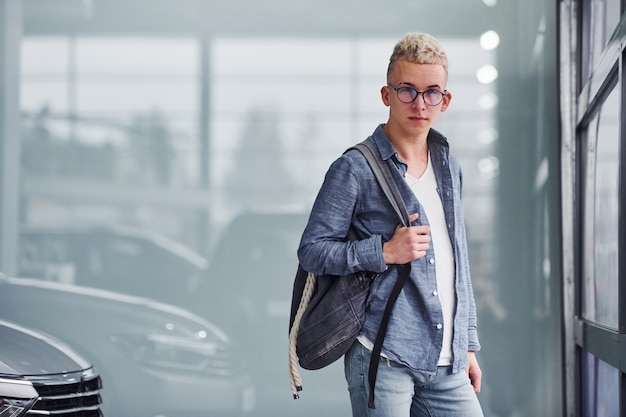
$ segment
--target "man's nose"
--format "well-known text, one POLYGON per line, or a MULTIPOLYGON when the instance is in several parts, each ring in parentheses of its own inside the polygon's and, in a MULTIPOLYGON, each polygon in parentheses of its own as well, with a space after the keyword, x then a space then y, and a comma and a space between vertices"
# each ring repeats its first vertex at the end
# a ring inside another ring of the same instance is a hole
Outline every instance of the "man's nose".
POLYGON ((417 108, 422 108, 426 106, 425 97, 424 98, 424 93, 420 92, 418 92, 417 96, 413 102, 412 103, 413 106, 417 108))

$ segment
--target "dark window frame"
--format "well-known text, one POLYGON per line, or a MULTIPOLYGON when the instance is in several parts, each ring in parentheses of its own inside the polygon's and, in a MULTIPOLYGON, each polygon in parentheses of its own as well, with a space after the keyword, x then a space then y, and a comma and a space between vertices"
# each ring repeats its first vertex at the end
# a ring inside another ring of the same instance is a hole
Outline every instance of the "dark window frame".
POLYGON ((622 0, 620 6, 621 19, 618 27, 608 41, 593 68, 588 68, 588 58, 594 53, 591 40, 590 1, 579 0, 561 3, 561 55, 563 64, 561 86, 570 91, 561 94, 563 117, 563 139, 566 144, 571 144, 570 150, 563 146, 563 160, 569 159, 573 162, 562 170, 564 175, 571 173, 573 178, 564 178, 562 182, 572 187, 564 187, 563 203, 565 220, 571 215, 572 222, 563 226, 570 229, 564 233, 564 240, 571 234, 573 243, 564 242, 564 309, 565 406, 566 416, 581 416, 583 412, 582 356, 587 352, 618 370, 620 374, 619 402, 620 417, 626 417, 626 250, 626 206, 623 202, 626 198, 626 117, 623 110, 626 106, 626 47, 626 1, 622 0), (619 236, 618 300, 619 305, 617 329, 610 329, 582 317, 583 280, 585 276, 584 254, 589 252, 589 245, 583 242, 585 231, 585 208, 594 197, 593 184, 587 172, 589 141, 597 141, 597 135, 588 133, 588 126, 593 120, 606 98, 618 84, 620 89, 621 116, 620 121, 619 236))

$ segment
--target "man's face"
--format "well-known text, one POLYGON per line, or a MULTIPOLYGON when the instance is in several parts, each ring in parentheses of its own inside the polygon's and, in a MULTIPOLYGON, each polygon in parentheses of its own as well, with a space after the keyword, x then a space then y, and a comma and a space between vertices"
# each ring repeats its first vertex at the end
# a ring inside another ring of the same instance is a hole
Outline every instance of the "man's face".
MULTIPOLYGON (((418 92, 431 92, 430 96, 436 99, 438 95, 429 90, 444 93, 447 79, 446 71, 441 65, 433 64, 417 64, 404 61, 397 61, 388 77, 388 86, 382 87, 381 92, 383 103, 390 108, 388 125, 397 132, 409 136, 417 136, 426 134, 439 117, 440 113, 446 110, 451 100, 451 94, 447 92, 441 97, 441 102, 436 105, 426 104, 423 94, 418 94, 414 101, 406 103, 399 99, 397 89, 408 86, 418 92)), ((401 97, 406 99, 407 91, 401 91, 401 97)))

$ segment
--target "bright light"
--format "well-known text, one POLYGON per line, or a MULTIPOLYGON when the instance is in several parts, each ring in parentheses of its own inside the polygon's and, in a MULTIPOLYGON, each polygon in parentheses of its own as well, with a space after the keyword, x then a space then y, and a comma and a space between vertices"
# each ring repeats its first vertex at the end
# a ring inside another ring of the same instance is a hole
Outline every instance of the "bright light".
POLYGON ((480 38, 480 43, 481 47, 485 50, 493 50, 497 48, 500 42, 499 34, 495 31, 491 30, 482 34, 480 38))
POLYGON ((498 77, 498 72, 496 68, 492 65, 485 65, 480 68, 476 71, 476 76, 479 82, 483 84, 489 84, 495 81, 498 77))
POLYGON ((480 96, 478 100, 478 104, 480 108, 484 110, 488 110, 492 109, 496 106, 498 102, 498 98, 496 94, 491 93, 489 94, 485 94, 480 96))
POLYGON ((494 128, 489 128, 487 129, 483 129, 478 132, 478 137, 477 135, 478 140, 481 144, 488 145, 494 143, 497 139, 498 141, 498 131, 494 128))
POLYGON ((497 5, 497 0, 483 0, 483 3, 488 7, 493 7, 497 5))
POLYGON ((499 174, 499 161, 497 157, 493 156, 489 156, 478 161, 478 167, 480 174, 483 179, 491 179, 497 177, 499 174))

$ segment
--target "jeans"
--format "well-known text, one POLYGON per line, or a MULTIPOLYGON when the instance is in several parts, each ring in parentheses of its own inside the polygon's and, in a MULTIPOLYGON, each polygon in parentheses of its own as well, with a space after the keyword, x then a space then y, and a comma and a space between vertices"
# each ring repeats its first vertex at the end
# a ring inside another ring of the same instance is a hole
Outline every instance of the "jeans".
POLYGON ((357 341, 345 355, 345 373, 351 400, 353 417, 483 417, 481 407, 466 372, 451 373, 451 366, 439 366, 435 374, 416 371, 381 356, 375 387, 375 409, 368 409, 369 386, 367 378, 371 352, 357 341))

